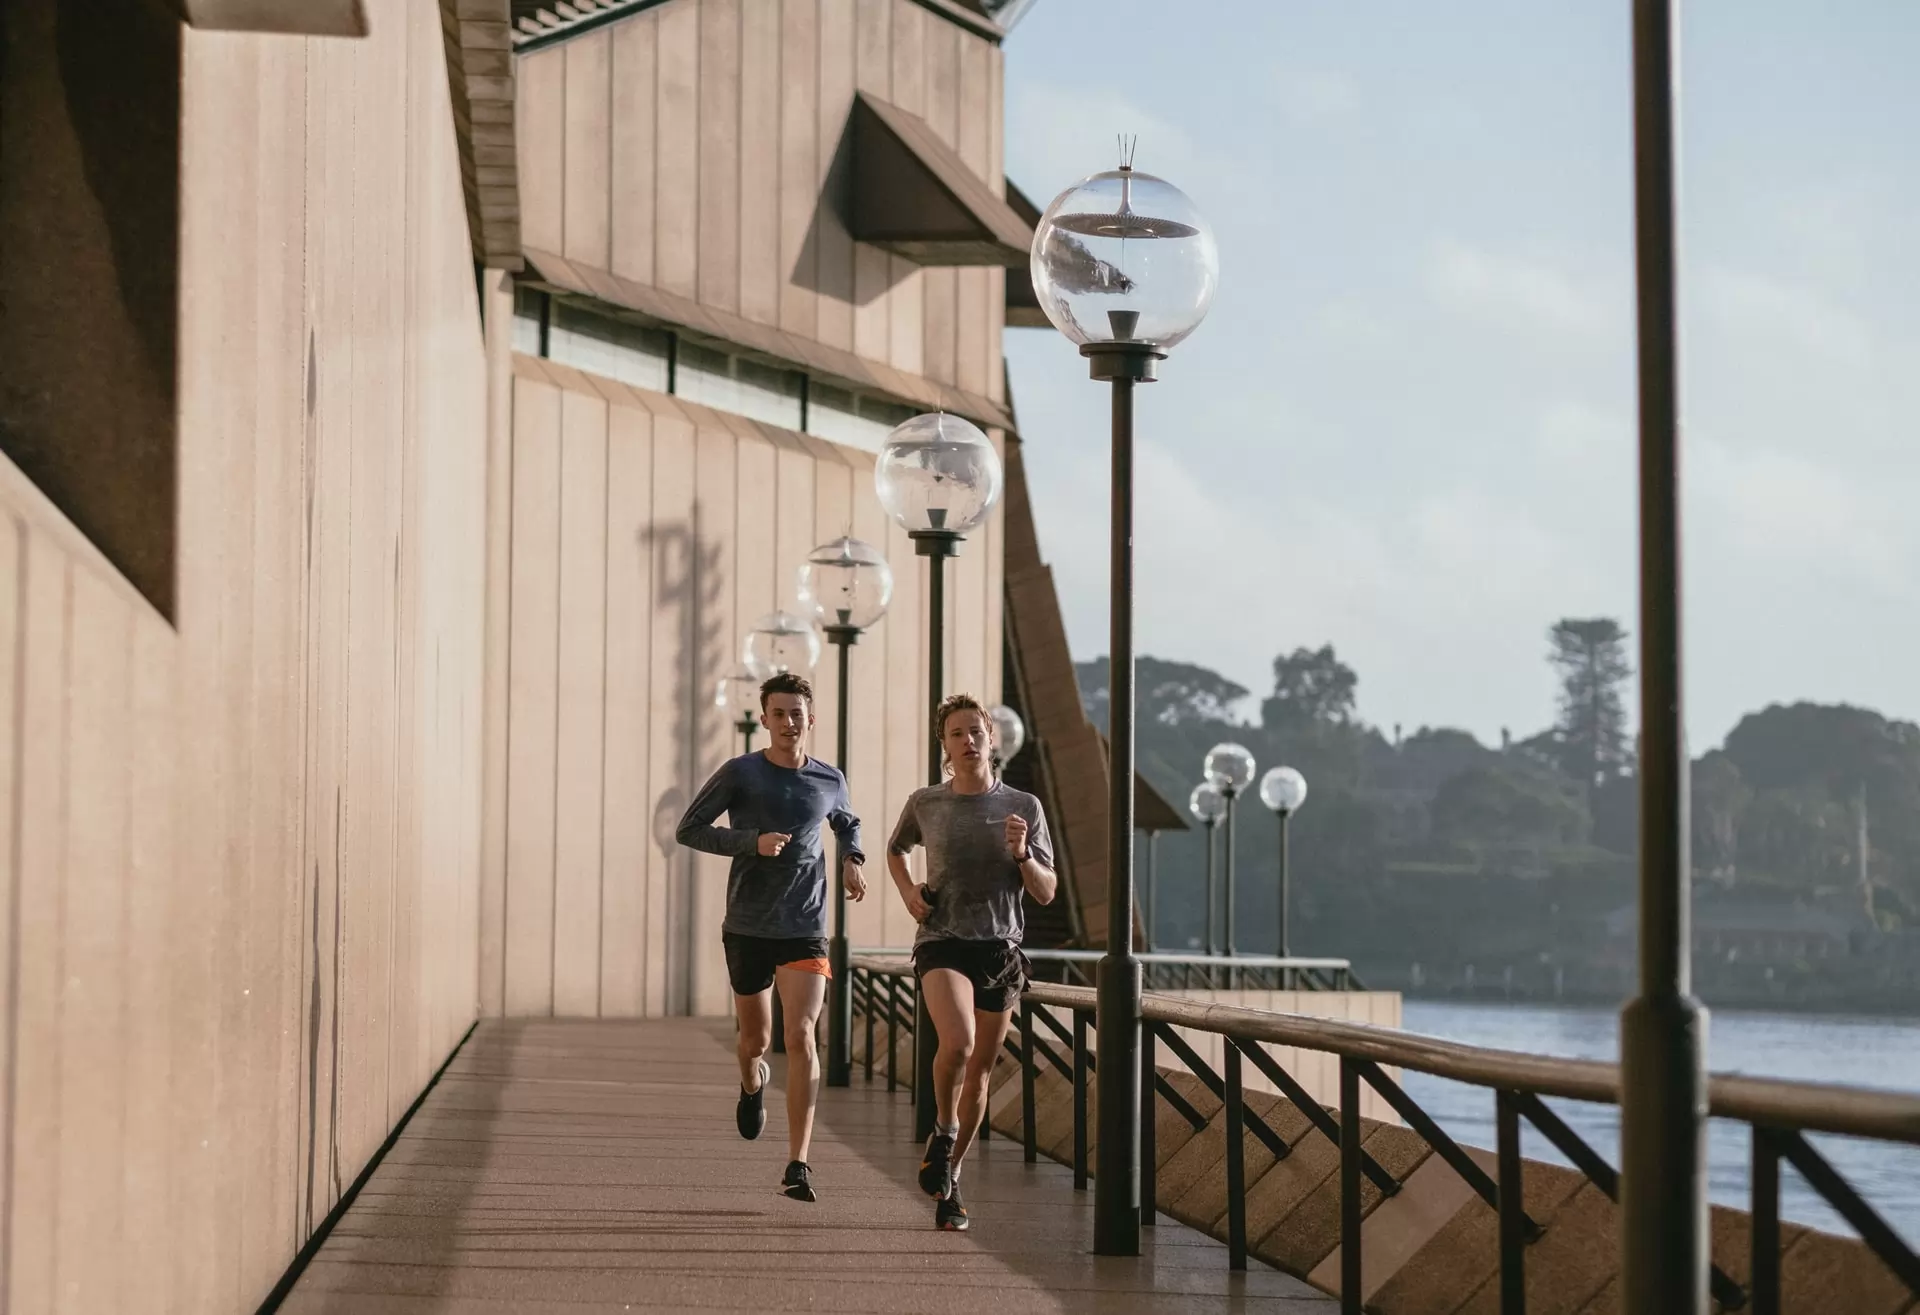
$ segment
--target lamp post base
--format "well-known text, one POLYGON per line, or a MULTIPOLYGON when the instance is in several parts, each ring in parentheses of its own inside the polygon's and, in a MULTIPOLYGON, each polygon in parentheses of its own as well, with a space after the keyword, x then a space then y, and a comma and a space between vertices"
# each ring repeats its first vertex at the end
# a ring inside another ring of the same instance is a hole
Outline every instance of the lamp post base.
POLYGON ((1097 999, 1096 1074, 1099 1132, 1096 1154, 1095 1185, 1094 1254, 1109 1256, 1136 1256, 1140 1253, 1139 1138, 1141 1089, 1138 1057, 1143 965, 1124 944, 1099 960, 1096 972, 1097 999))
POLYGON ((1705 1176, 1707 1010, 1692 996, 1644 996, 1628 1003, 1621 1017, 1622 1165, 1620 1180, 1623 1233, 1621 1309, 1689 1313, 1708 1310, 1708 1216, 1705 1176))
MULTIPOLYGON (((846 934, 846 895, 841 873, 836 869, 828 874, 834 890, 834 920, 829 946, 830 977, 828 1007, 828 1039, 825 1081, 830 1088, 850 1086, 851 988, 848 940, 846 934)), ((823 626, 827 640, 838 649, 837 765, 844 778, 848 775, 849 733, 848 682, 850 646, 858 642, 859 629, 844 623, 823 626)))

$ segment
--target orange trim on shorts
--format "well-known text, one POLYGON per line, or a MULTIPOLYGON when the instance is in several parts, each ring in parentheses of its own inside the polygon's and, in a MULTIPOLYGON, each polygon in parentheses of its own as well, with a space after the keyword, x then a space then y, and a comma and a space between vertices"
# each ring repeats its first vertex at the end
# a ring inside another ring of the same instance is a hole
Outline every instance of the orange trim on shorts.
POLYGON ((804 972, 813 973, 831 979, 832 974, 829 960, 824 958, 813 958, 781 963, 778 967, 804 972))

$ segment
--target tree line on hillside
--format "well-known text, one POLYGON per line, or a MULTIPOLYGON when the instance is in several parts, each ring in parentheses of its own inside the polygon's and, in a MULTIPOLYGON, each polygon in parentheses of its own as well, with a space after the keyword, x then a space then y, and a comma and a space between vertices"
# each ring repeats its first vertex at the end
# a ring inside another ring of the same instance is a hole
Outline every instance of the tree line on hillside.
MULTIPOLYGON (((1183 813, 1207 749, 1226 739, 1243 743, 1264 769, 1284 762, 1307 775, 1311 793, 1291 832, 1299 919, 1384 874, 1410 877, 1497 873, 1521 878, 1604 873, 1627 894, 1637 833, 1636 755, 1623 693, 1632 672, 1625 630, 1611 618, 1568 618, 1549 628, 1547 656, 1561 684, 1556 721, 1536 733, 1489 747, 1465 729, 1424 726, 1407 735, 1366 724, 1356 714, 1359 677, 1330 644, 1275 656, 1272 685, 1249 720, 1240 714, 1253 692, 1204 666, 1149 657, 1138 659, 1136 735, 1141 772, 1183 813)), ((1802 703, 1772 706, 1745 716, 1724 742, 1692 763, 1692 853, 1702 891, 1796 908, 1828 908, 1885 931, 1920 926, 1920 728, 1856 707, 1802 703)), ((1242 950, 1272 949, 1274 825, 1255 799, 1244 799, 1237 828, 1242 950)), ((1201 940, 1196 877, 1205 859, 1197 832, 1161 840, 1163 944, 1181 945, 1201 940)), ((1107 721, 1107 661, 1103 658, 1076 665, 1088 714, 1103 730, 1107 721)), ((1303 946, 1294 937, 1295 952, 1343 953, 1339 945, 1303 946)))

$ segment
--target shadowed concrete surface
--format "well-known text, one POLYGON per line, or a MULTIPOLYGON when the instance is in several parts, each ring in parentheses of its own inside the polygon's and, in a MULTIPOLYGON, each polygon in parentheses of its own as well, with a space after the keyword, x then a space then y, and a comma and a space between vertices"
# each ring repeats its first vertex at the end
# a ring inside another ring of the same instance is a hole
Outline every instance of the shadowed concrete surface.
POLYGON ((728 1310, 872 1312, 1243 1311, 1282 1315, 1330 1315, 1337 1304, 1293 1278, 1261 1267, 1233 1276, 1221 1244, 1165 1219, 1135 1260, 1091 1256, 1092 1200, 1057 1163, 1023 1164, 1018 1144, 997 1137, 970 1153, 964 1181, 974 1228, 965 1235, 934 1230, 932 1205, 912 1183, 919 1155, 909 1139, 910 1099, 855 1075, 852 1089, 823 1091, 811 1157, 819 1203, 792 1203, 776 1190, 787 1156, 783 1097, 769 1092, 767 1130, 756 1143, 740 1140, 732 1123, 738 1082, 729 1021, 672 1019, 640 1022, 483 1022, 305 1273, 283 1309, 296 1312, 728 1310))

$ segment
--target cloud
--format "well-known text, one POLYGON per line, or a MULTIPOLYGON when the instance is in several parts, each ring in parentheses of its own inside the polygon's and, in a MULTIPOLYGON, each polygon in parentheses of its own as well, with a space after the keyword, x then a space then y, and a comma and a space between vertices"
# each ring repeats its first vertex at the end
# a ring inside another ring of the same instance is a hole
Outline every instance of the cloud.
POLYGON ((1473 314, 1527 328, 1587 336, 1604 334, 1621 326, 1618 295, 1591 279, 1577 276, 1553 262, 1520 254, 1499 252, 1446 240, 1435 247, 1427 265, 1427 285, 1431 294, 1442 303, 1473 314))
POLYGON ((1354 78, 1342 71, 1283 71, 1272 88, 1284 115, 1296 125, 1319 124, 1356 113, 1361 105, 1360 90, 1354 78))

